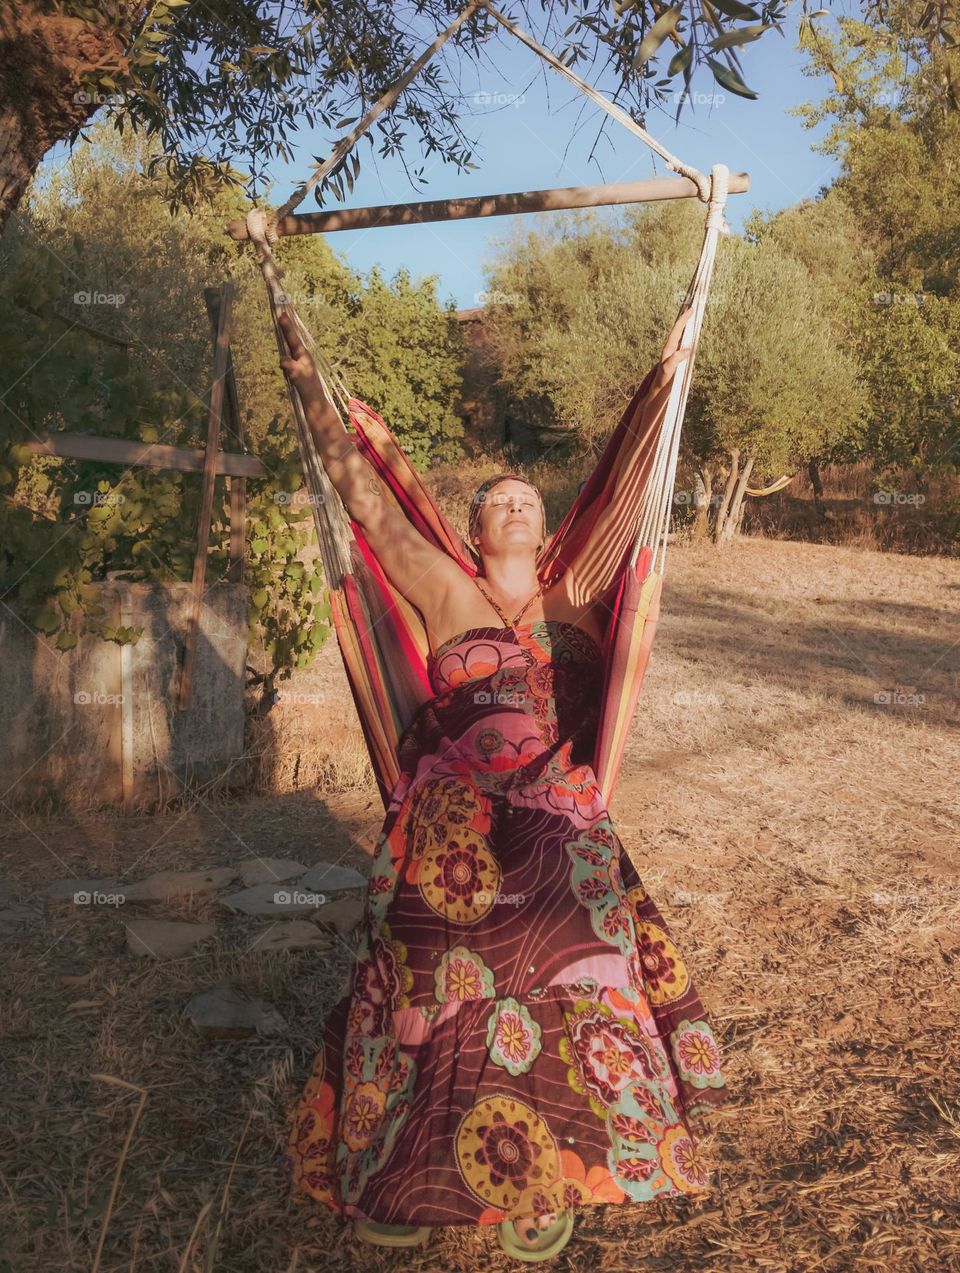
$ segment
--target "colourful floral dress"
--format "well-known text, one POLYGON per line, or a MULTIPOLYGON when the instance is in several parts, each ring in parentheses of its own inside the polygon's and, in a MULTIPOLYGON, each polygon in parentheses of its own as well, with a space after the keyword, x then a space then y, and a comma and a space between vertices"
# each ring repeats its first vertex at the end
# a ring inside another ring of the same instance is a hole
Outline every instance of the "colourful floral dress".
POLYGON ((393 1224, 472 1225, 592 1204, 634 1202, 707 1190, 709 1177, 688 1120, 727 1099, 718 1043, 682 957, 622 846, 591 770, 602 682, 601 651, 584 629, 564 621, 539 620, 527 625, 470 629, 443 643, 429 661, 436 697, 423 705, 400 741, 401 770, 376 847, 352 983, 329 1017, 311 1075, 294 1116, 282 1164, 291 1181, 344 1216, 393 1224))

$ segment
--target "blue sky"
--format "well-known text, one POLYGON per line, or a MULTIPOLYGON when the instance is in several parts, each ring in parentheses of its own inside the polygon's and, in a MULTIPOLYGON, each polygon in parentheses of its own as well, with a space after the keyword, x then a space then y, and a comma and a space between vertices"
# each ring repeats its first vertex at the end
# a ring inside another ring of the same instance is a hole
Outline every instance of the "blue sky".
MULTIPOLYGON (((415 189, 397 159, 380 159, 365 141, 358 147, 363 167, 348 203, 355 206, 629 180, 672 175, 645 144, 610 119, 592 162, 589 158, 604 112, 507 32, 488 48, 487 66, 457 69, 456 54, 438 56, 463 103, 463 130, 477 141, 476 170, 461 173, 434 157, 425 161, 426 187, 415 189)), ((726 220, 737 231, 754 206, 774 211, 815 195, 838 172, 835 161, 810 149, 825 129, 807 130, 787 109, 805 100, 819 101, 833 86, 829 78, 802 75, 805 56, 796 49, 796 25, 792 15, 784 26, 786 39, 773 30, 740 53, 746 81, 759 95, 756 101, 743 100, 719 88, 707 68, 694 79, 695 109, 686 104, 678 125, 673 124, 674 109, 648 115, 647 130, 681 159, 707 172, 716 161, 751 175, 750 192, 729 197, 726 220)), ((494 251, 493 239, 507 232, 513 217, 334 233, 327 242, 362 272, 379 263, 388 276, 406 266, 415 277, 438 275, 438 296, 463 308, 474 306, 485 284, 483 264, 494 251)), ((275 168, 272 198, 280 203, 312 171, 313 157, 329 154, 331 134, 321 129, 288 136, 297 153, 294 163, 275 168)), ((543 213, 522 217, 531 227, 559 214, 543 213)), ((413 170, 424 160, 412 152, 406 161, 413 170)), ((299 210, 317 207, 311 194, 299 210)), ((330 195, 326 207, 338 207, 330 195)))

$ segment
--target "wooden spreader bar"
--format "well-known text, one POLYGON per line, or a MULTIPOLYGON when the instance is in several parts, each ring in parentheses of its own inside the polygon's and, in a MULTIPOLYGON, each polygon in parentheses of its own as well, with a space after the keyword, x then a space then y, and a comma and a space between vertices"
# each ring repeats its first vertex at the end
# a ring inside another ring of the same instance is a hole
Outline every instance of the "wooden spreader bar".
MULTIPOLYGON (((697 185, 687 177, 679 176, 593 186, 579 186, 441 200, 293 214, 283 217, 276 225, 277 234, 284 236, 374 228, 568 209, 629 204, 698 196, 697 185)), ((730 173, 728 194, 746 193, 751 181, 748 173, 730 173)), ((245 218, 229 222, 227 231, 235 241, 248 239, 245 218)))

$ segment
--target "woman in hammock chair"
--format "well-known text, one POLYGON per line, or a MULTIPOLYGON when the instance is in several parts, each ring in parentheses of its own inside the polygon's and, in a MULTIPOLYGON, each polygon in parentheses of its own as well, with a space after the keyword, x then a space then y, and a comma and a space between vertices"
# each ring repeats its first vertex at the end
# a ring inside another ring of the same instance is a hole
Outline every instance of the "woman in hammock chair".
MULTIPOLYGON (((469 513, 469 542, 481 569, 474 579, 389 504, 374 469, 350 441, 291 320, 279 318, 290 355, 280 361, 298 391, 324 467, 392 585, 421 613, 430 641, 429 674, 434 693, 400 740, 401 772, 376 844, 352 981, 332 1013, 292 1125, 283 1164, 292 1182, 354 1223, 357 1236, 379 1245, 414 1246, 427 1241, 431 1226, 496 1224, 501 1247, 522 1262, 550 1259, 570 1240, 575 1207, 705 1193, 709 1177, 688 1123, 726 1098, 716 1038, 686 966, 619 839, 591 767, 602 679, 603 600, 571 569, 546 590, 538 580, 537 559, 548 535, 540 492, 517 473, 498 473, 475 492, 469 513)), ((687 310, 673 327, 652 381, 651 403, 661 402, 687 349, 679 348, 687 310)))

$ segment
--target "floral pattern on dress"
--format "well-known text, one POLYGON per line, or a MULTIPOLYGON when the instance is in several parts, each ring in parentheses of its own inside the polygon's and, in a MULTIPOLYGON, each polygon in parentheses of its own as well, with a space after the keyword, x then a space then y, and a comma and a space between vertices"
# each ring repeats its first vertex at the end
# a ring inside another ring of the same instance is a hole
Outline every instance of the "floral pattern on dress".
POLYGON ((608 1108, 618 1100, 622 1091, 633 1086, 652 1084, 659 1080, 659 1067, 645 1035, 633 1020, 616 1016, 607 1006, 581 999, 575 1004, 573 1012, 564 1015, 568 1036, 560 1042, 560 1055, 569 1066, 568 1081, 574 1090, 588 1097, 592 1108, 599 1117, 605 1118, 608 1108))
POLYGON ((413 718, 398 746, 401 770, 377 840, 351 974, 330 1014, 302 1097, 292 1114, 282 1166, 294 1184, 344 1218, 417 1225, 493 1224, 509 1217, 702 1193, 710 1181, 691 1122, 728 1099, 713 1027, 673 937, 620 840, 589 765, 602 677, 596 644, 577 626, 550 620, 515 629, 475 628, 444 644, 431 666, 435 695, 413 718))
POLYGON ((434 973, 436 999, 440 1003, 491 998, 495 996, 494 974, 479 957, 464 946, 457 946, 444 954, 436 966, 434 973))
POLYGON ((529 1070, 541 1048, 541 1029, 525 1007, 512 998, 507 998, 498 1003, 488 1022, 486 1041, 490 1056, 494 1063, 503 1067, 512 1075, 516 1076, 529 1070))

